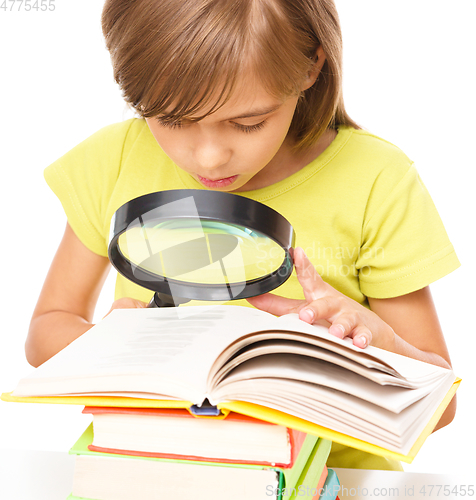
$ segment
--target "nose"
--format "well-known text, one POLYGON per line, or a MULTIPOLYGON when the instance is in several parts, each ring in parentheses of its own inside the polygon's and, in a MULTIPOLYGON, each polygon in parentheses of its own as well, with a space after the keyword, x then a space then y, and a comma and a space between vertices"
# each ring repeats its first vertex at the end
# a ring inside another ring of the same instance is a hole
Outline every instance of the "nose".
POLYGON ((227 164, 231 157, 231 148, 216 134, 204 135, 206 134, 199 134, 195 141, 193 153, 195 162, 202 172, 216 169, 227 164))

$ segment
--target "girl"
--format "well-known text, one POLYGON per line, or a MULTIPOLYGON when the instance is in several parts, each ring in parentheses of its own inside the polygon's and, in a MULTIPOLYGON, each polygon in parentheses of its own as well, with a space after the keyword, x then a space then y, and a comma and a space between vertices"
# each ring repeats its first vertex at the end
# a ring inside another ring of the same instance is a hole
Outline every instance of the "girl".
MULTIPOLYGON (((276 293, 234 303, 254 306, 278 315, 296 311, 304 321, 328 320, 331 334, 351 337, 354 344, 364 349, 369 344, 448 368, 450 361, 428 286, 460 265, 429 195, 409 158, 395 146, 361 129, 345 112, 342 94, 341 37, 336 10, 332 0, 106 0, 101 23, 117 81, 127 102, 140 117, 109 126, 91 136, 45 170, 46 180, 62 202, 69 221, 33 314, 25 350, 30 363, 38 366, 91 327, 95 305, 109 268, 107 248, 110 219, 119 206, 131 199, 155 190, 198 188, 231 192, 263 202, 283 214, 296 229, 298 248, 295 253, 296 274, 276 293)), ((328 466, 400 469, 399 464, 334 444, 328 466)), ((153 293, 118 277, 113 307, 144 307, 153 293)), ((448 424, 455 414, 454 400, 442 417, 437 428, 448 424)))

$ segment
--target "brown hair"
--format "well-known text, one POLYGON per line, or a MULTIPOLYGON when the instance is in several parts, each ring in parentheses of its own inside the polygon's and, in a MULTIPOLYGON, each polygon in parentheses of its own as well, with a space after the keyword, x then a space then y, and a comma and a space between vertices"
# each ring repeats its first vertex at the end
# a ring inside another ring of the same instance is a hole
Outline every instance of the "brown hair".
POLYGON ((321 44, 327 58, 316 82, 300 96, 289 132, 296 138, 296 148, 301 149, 312 145, 327 128, 348 125, 359 128, 349 117, 344 108, 342 93, 342 39, 334 0, 106 0, 102 15, 102 29, 113 64, 114 76, 122 91, 125 101, 143 117, 165 115, 166 120, 175 121, 198 114, 207 107, 207 113, 194 118, 200 119, 216 110, 230 98, 239 76, 249 69, 273 96, 282 97, 299 94, 304 79, 312 67, 317 49, 321 44))

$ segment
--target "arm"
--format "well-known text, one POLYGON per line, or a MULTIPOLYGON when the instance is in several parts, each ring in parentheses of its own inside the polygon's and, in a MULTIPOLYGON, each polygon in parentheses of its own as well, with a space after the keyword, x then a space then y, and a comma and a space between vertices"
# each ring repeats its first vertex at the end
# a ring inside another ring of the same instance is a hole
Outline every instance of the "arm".
POLYGON ((93 326, 91 322, 98 297, 108 273, 109 267, 108 259, 94 253, 85 247, 77 237, 68 223, 64 235, 52 263, 46 278, 31 320, 25 350, 28 362, 34 366, 38 366, 65 347, 86 331, 93 326))
MULTIPOLYGON (((426 287, 415 292, 399 297, 387 299, 377 299, 369 298, 370 308, 386 323, 393 329, 395 336, 394 352, 410 357, 447 368, 451 368, 450 358, 429 287, 426 287)), ((434 430, 441 428, 448 424, 453 420, 456 410, 456 396, 455 396, 434 430)))
MULTIPOLYGON (((79 239, 68 224, 65 232, 47 275, 35 309, 33 313, 25 346, 25 351, 28 362, 35 367, 41 364, 68 345, 93 326, 92 321, 95 307, 101 290, 110 268, 108 257, 100 256, 89 250, 79 239)), ((113 307, 144 307, 143 303, 129 299, 122 299, 113 303, 113 307)))
MULTIPOLYGON (((295 265, 298 279, 303 288, 305 300, 294 300, 269 294, 247 299, 251 304, 270 313, 280 315, 293 312, 299 314, 299 318, 311 324, 318 320, 325 320, 330 323, 329 332, 341 338, 351 337, 355 346, 363 348, 370 344, 402 355, 447 368, 451 368, 450 359, 432 299, 428 287, 403 296, 389 299, 369 299, 370 310, 344 295, 322 280, 302 250, 297 248, 295 252, 295 265)), ((454 397, 434 430, 444 426, 451 422, 455 414, 456 402, 454 397)))

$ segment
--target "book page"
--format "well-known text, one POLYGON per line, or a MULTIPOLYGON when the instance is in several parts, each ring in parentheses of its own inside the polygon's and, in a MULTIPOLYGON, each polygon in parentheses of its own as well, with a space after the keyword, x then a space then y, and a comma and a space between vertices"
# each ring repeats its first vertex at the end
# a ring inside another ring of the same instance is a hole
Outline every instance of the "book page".
POLYGON ((21 380, 14 392, 13 396, 39 396, 84 393, 129 393, 130 398, 135 393, 147 393, 165 395, 198 403, 202 402, 205 394, 208 371, 214 360, 229 343, 246 333, 274 322, 276 318, 269 314, 252 308, 217 305, 213 306, 189 306, 186 315, 181 315, 179 308, 145 309, 118 309, 113 311, 104 319, 26 377, 21 380))
POLYGON ((296 385, 294 380, 260 378, 258 382, 254 380, 248 380, 227 386, 226 390, 227 394, 232 394, 232 399, 237 399, 238 393, 241 397, 252 398, 255 403, 257 398, 267 407, 266 401, 271 397, 280 402, 281 406, 286 405, 290 408, 298 409, 300 415, 305 411, 313 412, 317 409, 321 413, 338 420, 339 414, 345 414, 345 419, 340 422, 355 422, 355 427, 370 429, 373 433, 375 428, 379 428, 387 435, 401 436, 422 414, 422 409, 424 410, 432 404, 434 397, 438 398, 439 394, 435 392, 409 406, 397 414, 349 394, 338 390, 305 382, 299 382, 300 388, 296 393, 296 385))
MULTIPOLYGON (((358 362, 365 363, 364 357, 373 359, 379 364, 386 364, 405 379, 415 383, 425 383, 445 377, 448 370, 444 368, 390 352, 370 345, 363 349, 354 346, 351 339, 340 339, 329 333, 327 328, 317 327, 308 324, 299 319, 297 314, 289 314, 277 318, 276 323, 280 329, 307 333, 328 341, 341 348, 338 352, 358 362)), ((365 366, 374 367, 378 367, 367 362, 365 366)))
POLYGON ((326 358, 339 365, 359 373, 366 372, 370 379, 377 380, 382 384, 388 383, 413 388, 424 387, 445 377, 449 370, 426 363, 401 356, 369 346, 365 349, 354 347, 350 339, 342 340, 328 333, 328 329, 321 326, 312 326, 298 319, 296 315, 289 315, 277 318, 276 325, 288 327, 291 331, 283 330, 262 331, 242 336, 229 345, 219 356, 211 369, 208 382, 209 390, 213 388, 226 369, 231 360, 235 364, 235 358, 246 351, 252 351, 255 344, 260 344, 265 341, 269 341, 268 354, 276 351, 275 340, 277 345, 284 340, 300 344, 304 350, 311 346, 315 346, 326 352, 326 358), (390 359, 389 354, 394 356, 393 364, 406 374, 408 378, 402 376, 397 369, 393 368, 386 363, 381 362, 370 353, 381 355, 390 359), (361 365, 362 371, 357 367, 361 365))
POLYGON ((286 413, 334 430, 400 453, 407 453, 435 411, 444 396, 452 386, 454 379, 450 372, 448 377, 427 396, 417 401, 398 414, 394 413, 346 393, 323 386, 283 379, 268 378, 238 380, 220 389, 212 395, 221 401, 247 401, 286 413))
POLYGON ((335 352, 327 350, 316 345, 305 343, 301 341, 289 340, 290 335, 282 332, 272 332, 268 333, 258 333, 255 337, 263 340, 256 341, 243 348, 213 376, 210 383, 214 386, 232 370, 242 363, 250 359, 269 354, 278 353, 283 353, 296 354, 327 361, 363 376, 381 385, 393 385, 401 387, 413 388, 417 388, 416 385, 402 378, 381 371, 375 368, 370 368, 335 352))
POLYGON ((393 412, 397 413, 427 395, 437 386, 439 382, 417 389, 410 389, 392 386, 382 386, 357 374, 352 373, 341 367, 319 359, 314 359, 293 354, 270 354, 244 362, 240 365, 219 383, 215 394, 220 394, 220 398, 227 397, 227 386, 242 380, 255 380, 257 387, 261 378, 272 378, 294 380, 296 393, 300 392, 300 381, 331 388, 344 392, 393 412))

